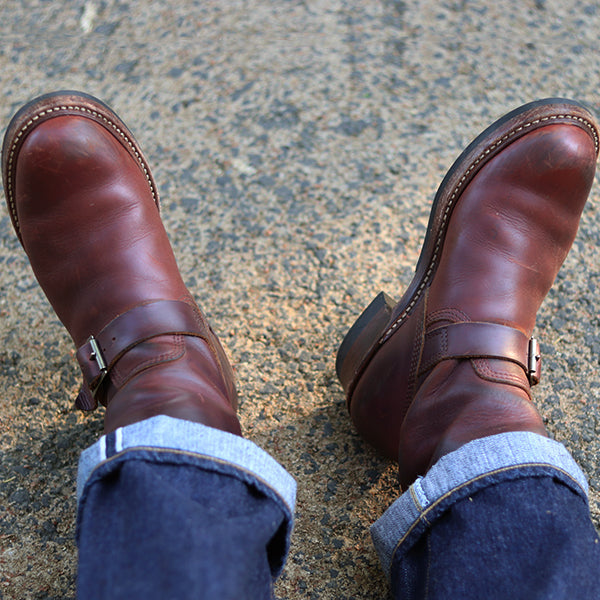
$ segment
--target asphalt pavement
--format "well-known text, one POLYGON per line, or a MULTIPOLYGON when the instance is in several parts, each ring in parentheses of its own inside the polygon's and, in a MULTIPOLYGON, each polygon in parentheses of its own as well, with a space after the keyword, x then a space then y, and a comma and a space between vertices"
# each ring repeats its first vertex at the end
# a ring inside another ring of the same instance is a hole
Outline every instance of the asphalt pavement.
MULTIPOLYGON (((335 372, 335 352, 348 326, 380 289, 398 297, 410 280, 422 242, 433 196, 448 167, 469 141, 496 118, 527 101, 553 96, 574 97, 600 116, 600 2, 565 0, 450 1, 442 0, 164 0, 160 2, 125 0, 6 0, 0 7, 0 131, 19 107, 38 94, 60 89, 83 90, 109 103, 132 129, 151 163, 161 193, 163 217, 184 278, 222 340, 235 367, 241 401, 240 415, 245 435, 266 449, 298 479, 297 519, 290 556, 275 592, 282 599, 386 598, 386 584, 367 529, 398 495, 394 465, 380 458, 354 433, 335 372)), ((36 284, 2 201, 0 216, 0 515, 0 599, 74 599, 75 563, 75 479, 78 453, 102 432, 102 411, 84 416, 73 407, 80 380, 71 342, 36 284)), ((596 306, 600 292, 600 239, 599 186, 595 183, 574 247, 538 317, 537 332, 543 350, 543 378, 534 395, 551 434, 569 448, 590 479, 590 505, 595 526, 600 526, 600 323, 596 306)))

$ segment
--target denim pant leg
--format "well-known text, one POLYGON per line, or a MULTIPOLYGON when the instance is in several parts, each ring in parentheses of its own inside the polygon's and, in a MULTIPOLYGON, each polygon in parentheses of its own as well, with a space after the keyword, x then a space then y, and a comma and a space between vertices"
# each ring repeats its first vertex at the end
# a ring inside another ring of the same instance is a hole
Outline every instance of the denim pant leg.
POLYGON ((78 480, 79 509, 77 538, 79 551, 77 591, 81 600, 111 599, 116 600, 258 599, 271 599, 273 582, 282 569, 289 545, 295 498, 295 483, 291 476, 265 452, 248 440, 195 423, 160 416, 118 430, 104 437, 81 455, 78 480))
POLYGON ((585 477, 563 446, 542 436, 521 432, 496 435, 475 441, 440 459, 425 476, 414 483, 372 527, 373 539, 390 582, 392 597, 406 599, 525 599, 564 600, 576 598, 600 598, 600 540, 590 519, 585 477))

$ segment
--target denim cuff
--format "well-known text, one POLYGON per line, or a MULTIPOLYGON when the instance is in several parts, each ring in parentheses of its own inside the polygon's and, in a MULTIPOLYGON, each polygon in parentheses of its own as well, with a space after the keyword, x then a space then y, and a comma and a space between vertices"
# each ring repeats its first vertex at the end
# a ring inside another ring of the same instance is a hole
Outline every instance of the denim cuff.
POLYGON ((168 452, 180 458, 184 456, 191 464, 195 461, 204 468, 212 463, 216 470, 238 477, 245 482, 254 482, 257 488, 267 490, 270 496, 278 500, 288 519, 288 537, 292 527, 296 493, 296 483, 292 476, 266 452, 247 439, 201 424, 161 415, 124 427, 104 436, 81 454, 78 471, 77 486, 77 500, 81 503, 87 483, 97 469, 117 456, 125 456, 129 452, 133 455, 139 450, 168 452))
POLYGON ((510 432, 475 440, 440 458, 423 477, 418 478, 388 509, 371 527, 371 535, 385 573, 389 577, 390 569, 395 551, 420 520, 426 518, 426 513, 443 500, 448 500, 452 494, 469 484, 490 475, 506 473, 522 469, 524 477, 531 467, 545 467, 572 485, 577 492, 587 497, 588 485, 585 476, 565 447, 558 442, 531 432, 510 432))

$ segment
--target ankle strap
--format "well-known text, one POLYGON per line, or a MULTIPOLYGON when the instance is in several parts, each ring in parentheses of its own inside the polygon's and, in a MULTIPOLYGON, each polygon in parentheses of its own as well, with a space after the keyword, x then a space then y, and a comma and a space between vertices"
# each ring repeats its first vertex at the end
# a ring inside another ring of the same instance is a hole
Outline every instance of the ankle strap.
POLYGON ((91 336, 77 351, 76 356, 81 368, 84 381, 76 401, 77 407, 83 410, 94 410, 97 405, 96 397, 106 376, 117 361, 128 351, 137 345, 154 337, 175 334, 198 337, 209 341, 208 327, 195 307, 183 301, 161 300, 137 306, 116 317, 98 333, 91 336))
POLYGON ((522 332, 511 327, 493 323, 471 322, 459 322, 436 328, 426 334, 422 354, 421 363, 419 371, 422 375, 441 361, 451 359, 467 359, 486 358, 508 360, 517 364, 524 370, 531 386, 538 384, 541 376, 541 357, 538 341, 534 338, 529 338, 522 332))

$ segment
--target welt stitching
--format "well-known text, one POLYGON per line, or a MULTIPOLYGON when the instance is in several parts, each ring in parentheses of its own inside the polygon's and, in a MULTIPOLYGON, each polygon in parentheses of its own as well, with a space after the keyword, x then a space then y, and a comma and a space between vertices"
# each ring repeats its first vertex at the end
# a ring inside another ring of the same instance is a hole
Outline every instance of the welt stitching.
POLYGON ((512 137, 531 126, 547 121, 561 119, 568 119, 582 123, 590 130, 594 142, 596 154, 599 148, 598 135, 594 126, 584 118, 566 114, 567 115, 554 115, 538 118, 522 125, 514 129, 485 149, 469 167, 457 184, 447 204, 443 214, 431 261, 427 271, 409 304, 379 339, 378 344, 382 345, 404 321, 420 297, 431 276, 437 262, 441 244, 441 239, 444 234, 447 220, 462 186, 472 171, 493 151, 512 137))
POLYGON ((29 120, 25 124, 16 135, 11 146, 8 158, 7 179, 7 192, 9 209, 13 217, 17 229, 18 227, 18 219, 14 200, 13 181, 12 170, 16 148, 21 138, 31 127, 37 121, 49 113, 73 110, 87 113, 91 115, 95 118, 99 118, 113 129, 126 143, 133 152, 144 173, 153 198, 156 204, 157 199, 155 190, 150 177, 149 170, 136 146, 123 130, 114 122, 102 114, 97 111, 92 110, 84 106, 72 105, 62 105, 47 109, 35 115, 29 120))

